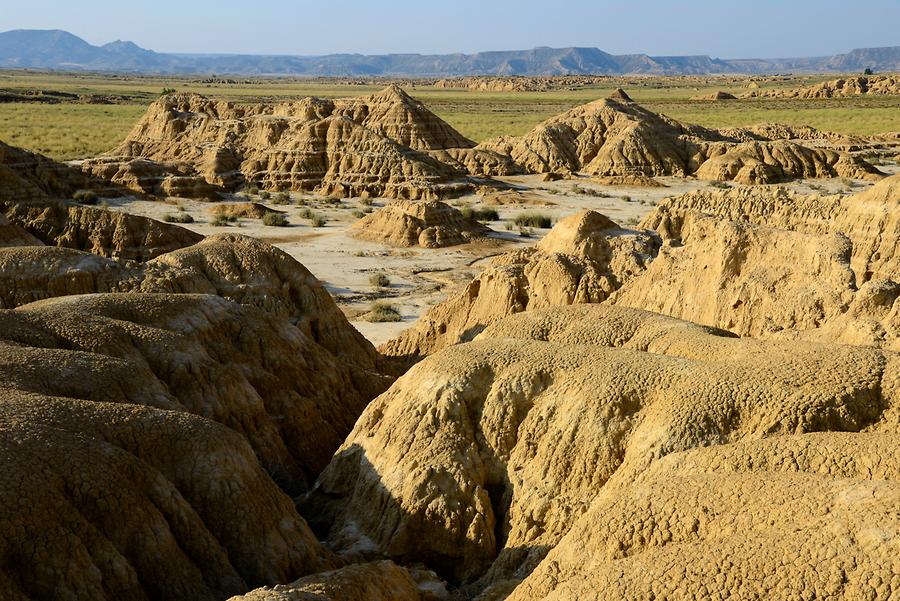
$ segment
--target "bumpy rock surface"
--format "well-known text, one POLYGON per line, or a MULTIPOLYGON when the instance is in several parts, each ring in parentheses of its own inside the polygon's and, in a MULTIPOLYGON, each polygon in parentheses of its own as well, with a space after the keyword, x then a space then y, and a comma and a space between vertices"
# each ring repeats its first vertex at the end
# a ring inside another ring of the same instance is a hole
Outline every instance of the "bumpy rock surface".
MULTIPOLYGON (((608 587, 641 590, 655 581, 639 579, 641 565, 656 569, 665 564, 695 575, 677 543, 684 536, 733 541, 720 556, 711 545, 706 556, 741 567, 733 578, 743 582, 779 575, 773 590, 786 596, 810 589, 821 557, 839 564, 845 560, 824 541, 851 527, 839 548, 849 550, 850 582, 889 595, 896 590, 896 575, 891 577, 897 495, 892 483, 864 483, 858 494, 847 493, 846 501, 867 500, 831 515, 825 510, 849 484, 835 476, 810 488, 781 478, 763 487, 765 476, 690 482, 657 478, 659 488, 639 485, 662 458, 701 447, 769 439, 779 453, 795 448, 789 437, 815 431, 880 432, 881 439, 856 460, 860 479, 897 472, 900 355, 863 347, 738 339, 701 326, 637 310, 599 305, 583 305, 526 312, 493 324, 473 342, 450 347, 418 364, 368 407, 306 501, 306 513, 334 547, 348 553, 422 561, 468 591, 512 589, 575 525, 588 533, 559 549, 567 563, 563 573, 548 556, 533 577, 548 591, 561 576, 591 579, 591 566, 579 560, 582 544, 588 560, 612 561, 608 587), (629 552, 670 544, 673 560, 656 564, 652 555, 636 556, 629 552), (804 514, 799 529, 770 549, 767 542, 790 530, 790 516, 804 514), (635 579, 618 582, 612 570, 627 570, 635 579), (594 513, 590 507, 606 499, 611 509, 594 513), (757 563, 757 557, 772 558, 780 569, 757 563), (791 544, 816 530, 808 546, 791 544), (633 491, 620 497, 605 494, 607 489, 633 491), (811 512, 817 501, 824 509, 811 512)), ((725 596, 732 588, 732 577, 702 580, 711 597, 725 596)), ((666 579, 666 585, 698 591, 700 575, 666 579)), ((852 472, 841 452, 832 460, 852 472)), ((716 570, 705 562, 696 570, 716 570)))
POLYGON ((440 202, 395 201, 361 219, 352 226, 350 233, 353 237, 400 247, 420 246, 424 248, 438 248, 463 244, 488 235, 492 231, 473 219, 464 217, 457 209, 440 202))
POLYGON ((383 353, 412 362, 447 346, 470 340, 495 320, 518 312, 559 305, 602 302, 632 276, 644 270, 646 262, 656 254, 660 241, 649 232, 623 229, 606 217, 593 211, 585 211, 562 220, 533 248, 504 254, 492 261, 491 266, 462 290, 421 317, 415 326, 380 348, 383 353))
MULTIPOLYGON (((132 370, 135 363, 76 351, 15 346, 0 343, 3 384, 0 388, 0 536, 0 579, 5 600, 54 599, 141 600, 156 598, 192 600, 219 600, 256 586, 288 580, 298 575, 328 568, 330 562, 292 503, 261 469, 250 447, 238 434, 214 422, 189 414, 119 403, 131 395, 162 403, 168 394, 160 384, 132 370), (40 386, 42 377, 55 381, 73 395, 67 398, 27 393, 13 387, 23 381, 40 386), (106 402, 81 401, 90 388, 106 402)), ((5 339, 13 326, 23 338, 43 336, 26 324, 10 324, 10 314, 0 312, 5 339)))
POLYGON ((470 189, 463 167, 479 174, 503 174, 509 170, 508 161, 494 154, 472 150, 473 144, 394 84, 379 93, 367 97, 338 100, 308 98, 292 103, 247 106, 215 101, 194 95, 168 95, 155 102, 121 145, 102 158, 84 163, 84 170, 135 189, 160 194, 208 196, 215 191, 232 191, 246 182, 272 190, 313 190, 329 196, 381 196, 411 199, 431 199, 457 195, 470 189), (440 150, 453 160, 445 164, 428 153, 440 150))
POLYGON ((725 192, 704 190, 665 200, 643 221, 668 241, 645 273, 629 282, 608 301, 616 304, 651 310, 756 337, 799 337, 900 349, 900 187, 900 177, 893 176, 854 196, 802 196, 779 188, 769 189, 737 188, 725 192))
POLYGON ((354 565, 333 571, 321 573, 306 577, 289 584, 255 590, 243 596, 235 597, 230 601, 421 601, 422 597, 419 592, 415 583, 406 570, 389 561, 383 561, 366 564, 354 565))
POLYGON ((900 94, 900 78, 896 75, 885 75, 881 76, 862 76, 836 79, 813 85, 790 90, 777 89, 767 90, 756 90, 743 95, 745 97, 803 98, 821 98, 848 97, 864 95, 895 95, 900 94))
POLYGON ((900 497, 900 441, 895 430, 892 434, 829 433, 782 436, 673 454, 658 462, 631 485, 605 491, 535 572, 509 596, 509 600, 644 598, 793 598, 892 599, 900 589, 897 530, 900 524, 896 510, 900 497))
POLYGON ((843 177, 875 179, 884 175, 860 158, 829 150, 808 148, 795 143, 774 141, 756 133, 740 130, 715 130, 683 124, 643 108, 620 94, 578 107, 542 123, 520 138, 503 137, 481 143, 478 148, 507 154, 527 171, 535 173, 562 172, 583 172, 599 176, 649 176, 668 175, 683 176, 696 173, 701 178, 719 180, 736 180, 742 183, 774 183, 788 178, 809 177, 843 177))

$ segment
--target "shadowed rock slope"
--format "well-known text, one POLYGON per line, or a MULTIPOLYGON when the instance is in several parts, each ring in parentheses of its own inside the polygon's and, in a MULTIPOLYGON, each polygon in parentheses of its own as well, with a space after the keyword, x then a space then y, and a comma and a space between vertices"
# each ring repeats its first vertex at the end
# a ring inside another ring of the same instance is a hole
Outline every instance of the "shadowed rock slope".
POLYGON ((167 95, 154 103, 121 145, 105 156, 85 163, 84 170, 131 188, 159 195, 209 196, 212 191, 232 191, 246 183, 272 190, 314 190, 320 194, 340 196, 380 196, 411 199, 433 199, 461 194, 471 188, 465 179, 468 168, 481 175, 504 174, 511 169, 508 160, 488 151, 475 151, 472 143, 394 84, 379 93, 367 97, 338 100, 307 98, 296 102, 266 105, 239 105, 186 94, 167 95), (448 157, 448 164, 434 157, 448 157))
POLYGON ((598 303, 603 301, 629 278, 645 269, 645 263, 656 254, 660 241, 650 232, 624 229, 595 211, 585 211, 561 220, 535 247, 501 255, 478 277, 446 301, 429 310, 412 328, 380 348, 383 353, 412 362, 447 346, 472 339, 494 320, 519 312, 551 306, 578 303, 598 303))
POLYGON ((473 219, 465 217, 457 209, 437 201, 429 202, 395 201, 355 222, 350 231, 350 235, 356 238, 402 247, 419 246, 426 248, 438 248, 463 244, 488 235, 492 231, 473 219))
POLYGON ((703 179, 735 181, 746 184, 771 183, 790 178, 845 177, 864 179, 879 179, 883 174, 860 158, 830 150, 803 146, 794 142, 765 137, 755 132, 732 130, 722 132, 692 125, 686 125, 643 108, 620 95, 583 105, 545 121, 523 136, 516 138, 504 137, 484 142, 478 147, 508 155, 526 170, 535 173, 564 172, 585 172, 595 176, 664 175, 684 176, 694 174, 703 179))
MULTIPOLYGON (((0 463, 0 578, 5 594, 14 599, 219 599, 339 566, 330 553, 321 547, 286 494, 300 494, 312 484, 369 400, 385 390, 390 381, 375 350, 349 324, 317 280, 288 255, 261 242, 238 236, 217 236, 144 260, 113 261, 100 246, 92 253, 60 246, 50 233, 47 244, 0 247, 0 427, 0 463)), ((122 239, 129 240, 151 227, 145 218, 121 216, 122 239)))
POLYGON ((494 323, 472 342, 449 347, 415 366, 367 409, 306 500, 304 510, 332 547, 347 554, 422 561, 456 584, 464 597, 501 598, 527 578, 511 598, 608 598, 671 586, 675 597, 703 589, 711 598, 761 590, 787 597, 824 585, 829 590, 859 591, 885 599, 896 593, 896 543, 900 434, 900 354, 865 347, 744 339, 672 318, 623 307, 582 305, 527 312, 494 323), (821 565, 844 568, 842 580, 829 580, 821 565), (686 576, 671 578, 671 570, 683 570, 686 576))

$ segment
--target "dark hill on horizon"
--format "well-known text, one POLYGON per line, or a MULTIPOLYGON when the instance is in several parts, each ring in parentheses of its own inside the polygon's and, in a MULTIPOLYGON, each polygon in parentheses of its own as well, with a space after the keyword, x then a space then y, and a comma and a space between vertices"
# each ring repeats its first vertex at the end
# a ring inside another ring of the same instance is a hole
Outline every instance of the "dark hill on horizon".
POLYGON ((596 48, 538 48, 523 50, 438 55, 404 54, 373 55, 339 54, 316 56, 157 53, 126 41, 116 41, 100 46, 95 46, 72 34, 61 30, 14 30, 0 33, 0 68, 119 72, 150 74, 185 74, 408 77, 445 77, 478 75, 535 76, 586 74, 599 75, 621 75, 638 74, 661 75, 748 74, 834 72, 854 72, 869 68, 879 71, 900 71, 900 47, 857 49, 848 53, 825 57, 770 59, 720 59, 707 56, 650 56, 645 54, 613 55, 596 48))

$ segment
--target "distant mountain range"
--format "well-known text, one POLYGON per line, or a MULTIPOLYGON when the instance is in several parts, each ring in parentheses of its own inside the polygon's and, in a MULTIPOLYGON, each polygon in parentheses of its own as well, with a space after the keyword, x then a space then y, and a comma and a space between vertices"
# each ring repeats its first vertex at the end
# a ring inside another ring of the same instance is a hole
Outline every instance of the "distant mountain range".
POLYGON ((528 50, 439 55, 402 54, 376 55, 342 54, 315 56, 212 54, 166 54, 144 49, 131 42, 117 41, 97 47, 72 34, 61 30, 13 30, 0 34, 0 68, 20 68, 138 73, 145 74, 342 76, 377 77, 446 77, 480 75, 526 76, 582 74, 605 75, 650 74, 682 75, 701 74, 762 74, 794 72, 857 72, 869 68, 879 71, 900 71, 900 46, 880 48, 859 49, 829 57, 725 60, 702 56, 686 56, 612 55, 596 48, 537 48, 528 50))

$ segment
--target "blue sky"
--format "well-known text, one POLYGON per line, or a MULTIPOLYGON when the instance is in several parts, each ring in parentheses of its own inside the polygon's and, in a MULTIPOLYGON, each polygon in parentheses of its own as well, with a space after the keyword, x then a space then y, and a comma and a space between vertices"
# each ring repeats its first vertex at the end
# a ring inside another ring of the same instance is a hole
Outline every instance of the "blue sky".
POLYGON ((429 0, 317 0, 313 1, 263 0, 233 2, 208 0, 115 0, 3 1, 6 5, 0 13, 0 31, 18 28, 65 29, 97 44, 124 38, 156 51, 302 54, 415 52, 438 53, 531 48, 537 46, 595 46, 612 53, 705 54, 723 58, 776 57, 828 55, 862 47, 900 45, 900 0, 694 0, 690 2, 655 0, 454 0, 446 3, 429 0))

